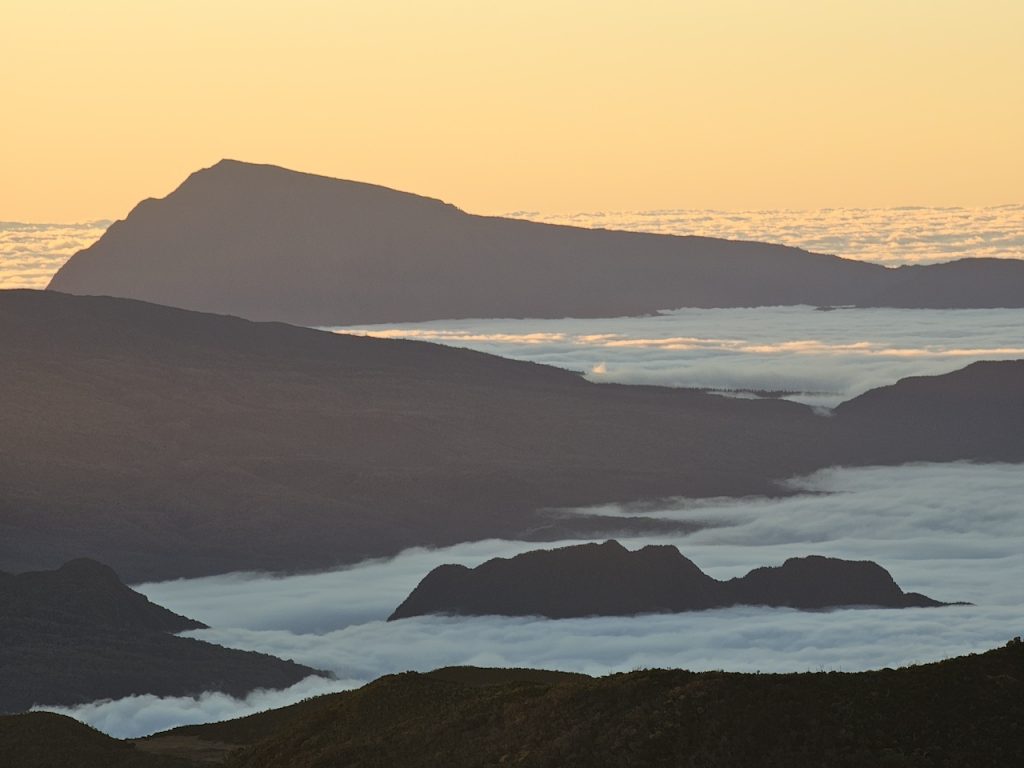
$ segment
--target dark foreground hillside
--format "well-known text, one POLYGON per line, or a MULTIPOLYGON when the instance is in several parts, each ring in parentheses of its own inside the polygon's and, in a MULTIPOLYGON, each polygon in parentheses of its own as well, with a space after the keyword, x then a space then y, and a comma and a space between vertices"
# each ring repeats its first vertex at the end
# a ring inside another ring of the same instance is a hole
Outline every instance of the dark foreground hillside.
POLYGON ((320 697, 286 708, 222 723, 181 728, 135 742, 135 748, 97 734, 68 719, 50 715, 0 717, 0 755, 24 758, 17 766, 132 766, 162 768, 174 757, 195 764, 244 768, 423 767, 529 766, 534 767, 705 766, 709 768, 741 768, 774 766, 1003 768, 1024 764, 1024 646, 1019 639, 1003 648, 932 664, 860 673, 749 674, 648 670, 597 678, 527 670, 449 669, 427 674, 409 673, 385 677, 356 691, 320 697), (81 745, 80 760, 66 762, 75 745, 81 745))
POLYGON ((531 679, 514 669, 501 676, 470 669, 463 675, 410 673, 383 678, 359 690, 307 701, 295 707, 226 723, 182 729, 148 739, 145 748, 159 750, 163 738, 193 738, 191 749, 202 748, 202 741, 249 746, 228 760, 230 768, 326 768, 330 766, 561 766, 716 766, 742 768, 753 766, 820 766, 839 767, 914 766, 1008 767, 1024 764, 1024 651, 1019 639, 1004 648, 927 665, 859 673, 830 672, 776 675, 650 670, 599 678, 566 677, 531 679))
POLYGON ((0 716, 0 765, 12 768, 190 768, 194 763, 187 759, 151 754, 138 750, 132 744, 111 738, 69 717, 46 712, 33 712, 16 715, 0 716))

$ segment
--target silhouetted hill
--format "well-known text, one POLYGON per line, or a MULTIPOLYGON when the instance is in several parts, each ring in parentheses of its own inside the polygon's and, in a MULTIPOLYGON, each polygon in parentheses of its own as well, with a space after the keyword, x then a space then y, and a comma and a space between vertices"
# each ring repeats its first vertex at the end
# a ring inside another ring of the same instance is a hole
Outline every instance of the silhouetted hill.
POLYGON ((35 704, 68 705, 135 694, 182 695, 217 689, 239 696, 258 688, 284 688, 317 671, 263 654, 239 651, 168 633, 205 627, 200 623, 166 610, 122 584, 112 569, 90 560, 76 560, 52 572, 0 573, 0 712, 22 711, 35 704))
POLYGON ((891 608, 932 607, 947 605, 917 593, 906 593, 897 585, 888 571, 873 561, 854 561, 814 555, 787 559, 782 566, 757 568, 742 577, 733 579, 723 584, 727 599, 737 604, 774 606, 813 610, 843 606, 870 606, 891 608))
POLYGON ((69 562, 54 571, 21 573, 16 575, 0 572, 0 615, 8 619, 59 622, 64 625, 79 624, 90 626, 101 625, 114 629, 121 628, 130 631, 165 632, 173 633, 207 627, 201 623, 179 615, 151 602, 144 596, 124 585, 112 569, 93 560, 82 558, 69 562))
POLYGON ((585 544, 549 550, 537 550, 506 558, 494 558, 472 569, 459 565, 441 565, 430 572, 392 614, 388 621, 431 613, 471 615, 537 615, 554 618, 689 611, 743 604, 817 609, 845 606, 877 606, 894 608, 943 605, 922 595, 904 593, 882 567, 870 561, 849 561, 817 556, 789 559, 782 566, 759 568, 742 577, 723 582, 709 577, 672 545, 648 546, 632 552, 613 539, 601 544, 585 544))
POLYGON ((910 460, 945 461, 968 458, 979 461, 1024 461, 1024 360, 993 362, 978 362, 944 376, 905 378, 893 385, 872 390, 840 405, 834 410, 837 432, 842 434, 842 459, 858 463, 891 463, 910 460))
POLYGON ((898 396, 905 384, 857 399, 831 420, 789 401, 731 399, 688 390, 593 383, 565 370, 420 342, 361 338, 168 308, 129 300, 32 291, 0 291, 0 343, 5 363, 0 389, 0 569, 16 571, 52 568, 83 554, 109 564, 131 581, 232 571, 313 569, 396 553, 404 548, 489 538, 607 537, 638 528, 638 520, 555 517, 539 510, 643 499, 783 493, 776 481, 827 466, 946 458, 1020 460, 1024 438, 1019 419, 1019 371, 1024 363, 993 363, 964 375, 920 380, 921 401, 898 396), (970 430, 974 411, 985 413, 984 429, 970 430), (887 406, 867 408, 874 396, 887 406))
POLYGON ((467 317, 582 317, 636 315, 671 308, 809 304, 908 307, 1024 307, 1024 262, 968 259, 954 264, 894 269, 776 245, 715 239, 584 229, 468 214, 440 201, 369 184, 332 179, 271 166, 225 160, 192 175, 167 198, 143 200, 124 221, 115 222, 97 243, 78 253, 51 279, 50 289, 72 293, 131 297, 184 308, 309 325, 341 325, 467 317))
MULTIPOLYGON (((872 768, 879 766, 1013 766, 1024 762, 1024 648, 1019 641, 1001 649, 925 665, 860 673, 746 674, 651 669, 593 679, 577 678, 543 682, 512 679, 489 686, 469 685, 413 673, 385 677, 356 691, 326 696, 247 720, 184 729, 194 741, 180 755, 202 747, 204 741, 247 746, 227 759, 230 768, 326 768, 330 766, 449 766, 516 765, 558 768, 565 766, 714 766, 718 768, 813 766, 872 768)), ((156 735, 146 747, 157 750, 164 735, 156 735)))

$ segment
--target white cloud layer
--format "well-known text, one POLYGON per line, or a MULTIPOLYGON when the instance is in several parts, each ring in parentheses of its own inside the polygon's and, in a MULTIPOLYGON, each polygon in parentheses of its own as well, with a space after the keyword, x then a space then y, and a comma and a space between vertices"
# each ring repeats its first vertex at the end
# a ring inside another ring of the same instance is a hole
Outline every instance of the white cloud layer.
POLYGON ((974 208, 956 207, 909 207, 862 209, 838 208, 807 210, 718 211, 714 210, 664 210, 621 212, 590 212, 556 215, 522 211, 508 215, 545 222, 585 227, 628 230, 680 235, 693 235, 786 244, 811 251, 890 265, 941 262, 970 257, 1024 258, 1024 204, 974 208))
MULTIPOLYGON (((355 686, 384 674, 456 664, 541 667, 599 674, 651 666, 745 671, 858 670, 933 660, 1000 645, 1024 629, 1024 466, 956 464, 826 470, 793 482, 804 494, 784 499, 683 500, 666 508, 628 509, 629 514, 710 522, 713 526, 686 536, 622 538, 630 549, 649 543, 671 543, 717 579, 738 575, 758 565, 780 564, 786 557, 814 554, 878 561, 908 590, 919 591, 941 600, 974 602, 974 606, 895 610, 858 609, 818 613, 766 608, 738 608, 682 614, 560 620, 496 617, 457 618, 423 617, 388 623, 383 621, 429 569, 446 561, 469 565, 535 548, 536 544, 490 540, 436 550, 413 549, 389 560, 373 561, 333 572, 286 577, 240 574, 142 585, 138 588, 158 603, 211 624, 213 628, 187 634, 224 645, 271 653, 334 672, 339 681, 306 681, 329 691, 355 686)), ((284 705, 304 696, 293 689, 239 701, 215 693, 189 700, 137 697, 61 710, 117 736, 134 736, 177 725, 247 714, 259 707, 284 705)), ((620 516, 627 510, 609 507, 588 511, 620 516)))
POLYGON ((45 288, 51 277, 74 253, 96 241, 109 225, 110 221, 97 221, 78 224, 31 224, 0 221, 0 289, 32 288, 37 289, 45 288))
POLYGON ((680 309, 651 316, 601 319, 479 319, 368 326, 333 330, 390 338, 408 338, 453 345, 584 372, 591 380, 635 384, 797 392, 790 399, 827 408, 872 388, 890 384, 905 376, 945 374, 980 359, 1024 359, 1024 309, 932 310, 854 309, 826 312, 800 306, 745 309, 680 309))

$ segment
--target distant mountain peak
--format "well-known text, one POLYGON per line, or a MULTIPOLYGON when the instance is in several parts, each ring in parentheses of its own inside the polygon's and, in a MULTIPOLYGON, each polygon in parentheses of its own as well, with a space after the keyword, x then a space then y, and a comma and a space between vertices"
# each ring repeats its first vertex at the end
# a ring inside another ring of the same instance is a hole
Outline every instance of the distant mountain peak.
POLYGON ((468 214, 441 200, 376 185, 226 158, 193 174, 168 197, 139 204, 124 221, 113 224, 96 243, 74 255, 51 280, 50 289, 72 293, 121 296, 190 309, 316 326, 415 321, 475 317, 607 317, 643 314, 680 307, 737 307, 804 304, 819 306, 968 307, 1021 306, 1024 301, 1024 261, 966 262, 898 270, 779 245, 708 238, 590 229, 468 214))

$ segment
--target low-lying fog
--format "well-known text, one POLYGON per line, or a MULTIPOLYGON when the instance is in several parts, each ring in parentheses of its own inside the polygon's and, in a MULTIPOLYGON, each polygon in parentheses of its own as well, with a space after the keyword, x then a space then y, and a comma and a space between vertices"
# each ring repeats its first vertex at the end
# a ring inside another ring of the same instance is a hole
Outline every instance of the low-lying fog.
MULTIPOLYGON (((159 604, 212 625, 189 635, 229 646, 267 652, 334 672, 338 680, 311 678, 284 692, 259 692, 242 701, 214 692, 195 698, 133 697, 60 710, 118 737, 139 735, 183 724, 223 719, 297 701, 310 695, 354 687, 387 673, 460 664, 556 668, 601 674, 644 667, 677 667, 744 671, 857 670, 930 661, 1000 645, 1024 629, 1024 466, 958 464, 827 470, 792 482, 805 494, 783 499, 707 500, 667 504, 643 514, 710 523, 689 536, 619 538, 630 549, 649 543, 671 543, 717 579, 738 575, 760 565, 778 565, 787 557, 814 554, 878 561, 907 591, 919 591, 942 601, 970 601, 974 606, 897 610, 855 609, 816 613, 766 608, 736 608, 672 615, 559 620, 489 617, 466 618, 424 617, 386 623, 385 619, 430 568, 449 561, 472 565, 540 546, 523 542, 483 541, 437 550, 411 549, 390 560, 368 562, 326 573, 281 577, 241 574, 142 585, 137 588, 159 604)), ((623 509, 609 506, 598 511, 615 516, 623 509)))
POLYGON ((1024 309, 956 310, 842 309, 824 312, 808 306, 744 309, 680 309, 651 316, 602 319, 472 319, 331 329, 340 332, 437 342, 580 371, 595 381, 733 390, 755 390, 792 393, 789 399, 829 408, 874 387, 891 384, 904 376, 948 373, 975 361, 1024 358, 1024 309))

